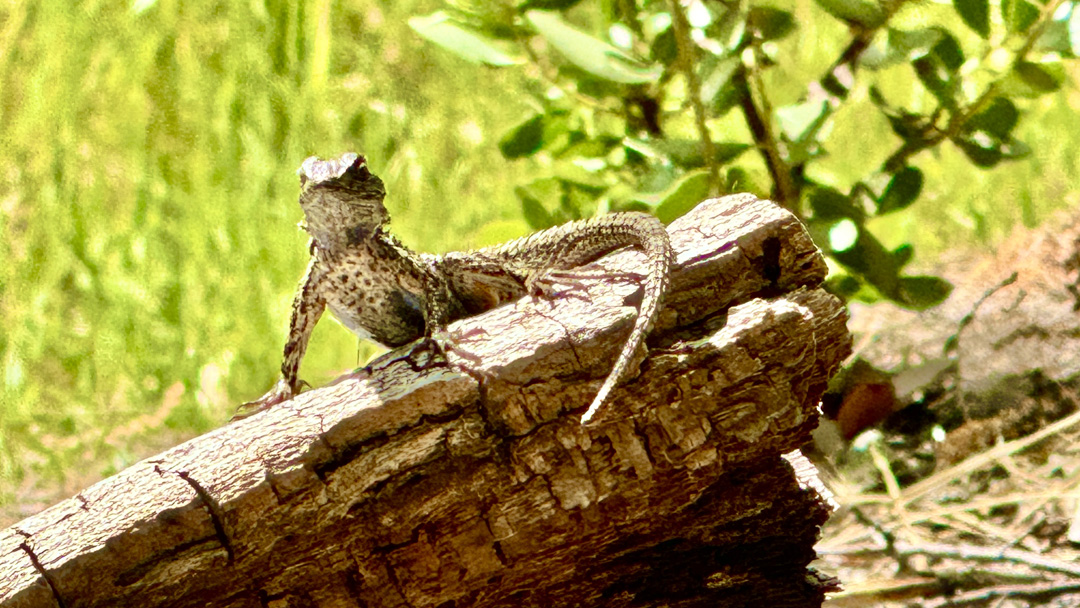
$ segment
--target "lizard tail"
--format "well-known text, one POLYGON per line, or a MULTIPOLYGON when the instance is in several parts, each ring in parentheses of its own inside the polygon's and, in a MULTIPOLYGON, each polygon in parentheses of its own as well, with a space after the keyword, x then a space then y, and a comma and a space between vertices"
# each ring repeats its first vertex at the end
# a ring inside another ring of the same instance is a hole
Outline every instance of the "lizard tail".
POLYGON ((644 251, 647 266, 644 293, 635 323, 611 371, 581 419, 582 424, 588 423, 600 410, 609 398, 611 392, 628 374, 635 357, 645 338, 652 329, 669 284, 670 268, 675 258, 666 229, 660 221, 651 215, 633 212, 617 216, 638 216, 631 218, 619 218, 626 220, 620 228, 635 240, 635 245, 644 251))

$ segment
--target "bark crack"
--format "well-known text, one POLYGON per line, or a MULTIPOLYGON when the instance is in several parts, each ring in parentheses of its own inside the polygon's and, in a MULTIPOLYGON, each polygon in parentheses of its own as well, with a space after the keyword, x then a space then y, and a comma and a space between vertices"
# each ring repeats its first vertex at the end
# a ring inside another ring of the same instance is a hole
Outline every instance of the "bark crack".
POLYGON ((15 532, 27 539, 19 545, 19 548, 25 552, 29 558, 34 568, 45 581, 50 589, 56 603, 61 608, 66 608, 67 604, 63 599, 54 580, 44 567, 29 544, 28 542, 31 538, 30 534, 15 528, 15 532))
POLYGON ((168 471, 155 464, 155 471, 162 475, 171 472, 187 483, 196 493, 206 506, 217 538, 226 551, 228 562, 232 563, 235 557, 235 553, 230 539, 226 531, 224 520, 224 513, 219 504, 205 488, 186 471, 168 471))

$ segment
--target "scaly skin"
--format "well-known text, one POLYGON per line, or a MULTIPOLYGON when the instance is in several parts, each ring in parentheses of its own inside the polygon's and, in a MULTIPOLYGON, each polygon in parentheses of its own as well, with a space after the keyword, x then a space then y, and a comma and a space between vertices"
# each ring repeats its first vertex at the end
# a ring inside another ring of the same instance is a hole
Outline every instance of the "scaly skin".
POLYGON ((392 348, 423 338, 432 338, 453 320, 478 314, 525 295, 547 293, 546 280, 552 274, 586 264, 628 245, 644 250, 647 262, 644 294, 637 320, 612 370, 581 421, 588 422, 606 401, 612 389, 627 375, 634 357, 652 326, 665 293, 673 255, 665 229, 655 217, 637 212, 611 214, 561 225, 504 244, 468 252, 452 252, 441 256, 415 253, 404 247, 388 231, 389 215, 383 203, 385 192, 382 181, 368 170, 364 157, 350 152, 335 160, 306 159, 298 172, 301 183, 300 203, 305 213, 305 228, 311 235, 312 258, 294 301, 288 341, 284 350, 281 380, 262 398, 242 405, 247 414, 292 398, 302 387, 297 373, 312 330, 326 307, 356 334, 392 348))

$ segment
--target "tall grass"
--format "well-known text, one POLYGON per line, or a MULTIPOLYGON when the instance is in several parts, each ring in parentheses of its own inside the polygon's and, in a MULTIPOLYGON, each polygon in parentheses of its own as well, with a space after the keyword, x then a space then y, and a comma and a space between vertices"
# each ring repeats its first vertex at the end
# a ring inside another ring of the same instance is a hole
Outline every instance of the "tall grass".
MULTIPOLYGON (((130 5, 116 2, 17 2, 0 9, 0 257, 0 503, 25 496, 41 480, 108 473, 179 437, 193 435, 222 423, 237 402, 259 396, 276 378, 292 292, 307 260, 306 239, 298 229, 296 168, 307 155, 363 151, 388 184, 395 228, 407 243, 430 251, 465 246, 481 223, 518 217, 511 189, 502 182, 515 168, 485 173, 477 169, 500 162, 491 139, 521 117, 524 108, 508 94, 513 72, 483 74, 423 45, 404 25, 407 16, 433 8, 419 3, 141 0, 130 5)), ((357 340, 328 322, 320 326, 303 374, 316 384, 357 362, 357 340)))

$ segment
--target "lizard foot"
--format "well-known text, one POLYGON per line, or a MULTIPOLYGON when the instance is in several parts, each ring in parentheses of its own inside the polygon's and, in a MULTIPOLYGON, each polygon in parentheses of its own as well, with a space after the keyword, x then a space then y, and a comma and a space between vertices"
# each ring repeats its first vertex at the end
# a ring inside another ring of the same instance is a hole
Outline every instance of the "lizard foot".
POLYGON ((280 379, 271 390, 257 400, 246 402, 240 405, 230 420, 230 422, 245 418, 267 409, 282 402, 292 399, 296 393, 285 379, 280 379))
POLYGON ((456 335, 452 335, 444 329, 435 330, 432 334, 421 339, 414 343, 408 354, 403 358, 415 372, 420 372, 428 370, 439 365, 447 365, 447 353, 451 352, 464 359, 474 362, 479 362, 480 358, 470 353, 460 350, 455 347, 456 340, 484 332, 480 327, 456 335), (428 357, 418 362, 417 353, 426 353, 428 357))
POLYGON ((445 352, 442 346, 438 341, 431 337, 425 337, 414 342, 408 353, 402 358, 410 367, 415 372, 421 372, 431 369, 437 365, 440 359, 445 360, 445 352), (427 355, 422 359, 417 355, 427 355))

